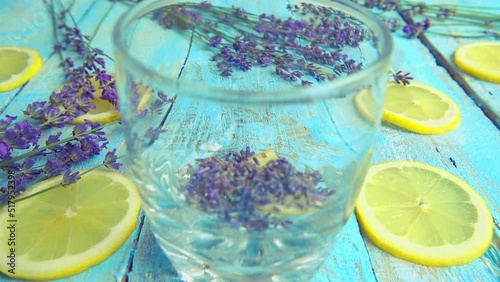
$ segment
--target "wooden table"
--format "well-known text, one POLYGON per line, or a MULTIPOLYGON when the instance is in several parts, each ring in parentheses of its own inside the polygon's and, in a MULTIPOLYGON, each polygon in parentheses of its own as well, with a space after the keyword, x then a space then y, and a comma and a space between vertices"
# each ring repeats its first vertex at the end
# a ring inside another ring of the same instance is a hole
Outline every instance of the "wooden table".
MULTIPOLYGON (((475 40, 429 35, 419 39, 405 39, 398 33, 394 33, 395 49, 392 65, 393 70, 410 70, 416 81, 434 86, 450 96, 460 107, 462 114, 462 123, 455 131, 442 135, 421 135, 412 133, 388 124, 383 124, 373 163, 394 160, 415 160, 442 168, 458 176, 473 186, 486 201, 495 219, 495 238, 490 248, 484 256, 467 265, 447 268, 421 266, 395 258, 374 246, 359 229, 356 219, 353 215, 339 238, 338 243, 313 281, 500 281, 500 131, 500 85, 479 80, 460 71, 453 63, 452 56, 458 45, 475 40)), ((1 118, 7 114, 19 116, 29 102, 47 100, 50 93, 60 87, 63 81, 58 58, 52 54, 53 39, 50 18, 42 1, 22 0, 1 0, 0 5, 0 45, 26 46, 39 50, 43 57, 45 64, 42 70, 24 86, 5 93, 0 93, 0 106, 1 118)), ((62 280, 70 281, 178 281, 175 271, 153 238, 147 219, 142 216, 135 231, 124 245, 106 261, 82 273, 62 280)), ((85 34, 95 34, 94 45, 112 55, 111 32, 116 20, 127 8, 126 4, 102 0, 80 0, 73 4, 72 13, 85 34)), ((500 1, 481 0, 459 1, 467 3, 500 7, 500 1)), ((124 141, 121 135, 110 138, 118 145, 124 141)), ((1 275, 0 280, 10 281, 6 276, 1 275)))

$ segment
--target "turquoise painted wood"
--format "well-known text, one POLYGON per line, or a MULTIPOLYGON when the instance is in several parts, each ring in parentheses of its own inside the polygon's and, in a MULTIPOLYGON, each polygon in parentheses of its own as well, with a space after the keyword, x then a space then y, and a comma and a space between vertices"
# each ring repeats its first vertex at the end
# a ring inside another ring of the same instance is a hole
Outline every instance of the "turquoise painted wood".
MULTIPOLYGON (((445 268, 421 266, 392 257, 372 244, 360 230, 354 215, 350 218, 343 232, 339 234, 338 243, 313 281, 500 281, 500 275, 500 152, 500 134, 498 127, 500 84, 489 83, 474 78, 458 70, 453 64, 452 55, 457 46, 469 40, 451 38, 433 35, 427 37, 432 46, 427 45, 418 40, 410 40, 394 35, 396 48, 393 56, 392 69, 410 71, 417 81, 434 86, 450 96, 460 107, 462 114, 462 124, 455 130, 447 134, 429 136, 412 133, 388 124, 382 126, 373 163, 396 160, 412 160, 424 162, 444 169, 460 177, 476 189, 486 201, 495 219, 495 238, 490 248, 483 257, 467 265, 445 268), (431 51, 436 50, 444 60, 435 56, 431 51), (463 80, 470 86, 464 90, 463 80)), ((62 72, 57 68, 58 59, 51 54, 52 34, 49 17, 42 3, 29 0, 2 0, 0 4, 0 45, 28 46, 39 50, 45 62, 43 70, 24 86, 5 93, 0 93, 0 118, 6 115, 19 115, 29 102, 46 100, 51 92, 60 87, 63 82, 62 72)), ((174 269, 155 241, 146 218, 141 216, 136 230, 119 250, 104 262, 91 268, 84 272, 60 281, 180 281, 174 269)), ((126 4, 100 0, 83 0, 73 2, 72 12, 85 34, 96 34, 92 43, 112 55, 111 30, 116 20, 127 8, 126 4)), ((123 142, 119 126, 108 128, 112 145, 122 150, 123 142)), ((480 1, 468 0, 464 2, 494 6, 500 8, 500 2, 484 0, 480 1)), ((81 165, 88 168, 101 160, 93 160, 81 165)), ((7 277, 0 274, 0 281, 16 281, 7 277)), ((436 4, 436 0, 426 2, 436 4)))

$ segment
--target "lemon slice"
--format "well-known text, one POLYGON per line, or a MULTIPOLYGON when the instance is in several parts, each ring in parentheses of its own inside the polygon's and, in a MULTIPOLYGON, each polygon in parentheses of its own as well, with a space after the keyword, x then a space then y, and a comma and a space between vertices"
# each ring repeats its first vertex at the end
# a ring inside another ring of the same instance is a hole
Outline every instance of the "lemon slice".
MULTIPOLYGON (((91 108, 88 112, 73 119, 72 123, 84 123, 86 119, 94 122, 103 123, 107 123, 119 120, 120 118, 120 112, 116 109, 114 105, 108 101, 100 98, 102 94, 103 90, 99 88, 99 82, 93 77, 89 79, 96 90, 94 94, 94 98, 91 102, 95 105, 95 108, 91 108)), ((137 85, 137 92, 139 95, 139 101, 138 110, 144 109, 147 104, 152 96, 152 89, 143 85, 137 85)), ((80 90, 80 96, 83 90, 80 90)))
POLYGON ((383 113, 383 119, 386 121, 404 128, 411 131, 423 134, 440 134, 448 132, 454 129, 459 125, 461 118, 459 109, 455 102, 444 93, 430 86, 415 82, 410 83, 412 84, 406 86, 395 83, 388 83, 386 90, 386 94, 383 113))
POLYGON ((0 46, 0 92, 8 91, 24 84, 36 74, 41 68, 43 64, 43 61, 38 51, 29 48, 8 46, 0 46))
POLYGON ((356 213, 359 223, 367 237, 376 245, 394 256, 416 263, 431 266, 449 266, 465 264, 481 256, 489 247, 493 234, 493 219, 484 200, 469 185, 452 174, 432 166, 417 162, 400 161, 377 164, 369 169, 364 186, 357 201, 356 213))
POLYGON ((474 42, 476 43, 471 43, 460 46, 456 51, 454 57, 455 62, 458 67, 467 73, 483 80, 500 83, 500 42, 474 42))
POLYGON ((354 100, 356 107, 363 117, 367 119, 370 122, 374 122, 377 120, 376 117, 378 110, 379 105, 374 95, 371 90, 372 89, 367 88, 362 90, 356 94, 354 100))
MULTIPOLYGON (((80 272, 103 261, 120 247, 135 228, 140 210, 140 199, 134 184, 127 178, 116 172, 103 170, 94 170, 82 176, 81 180, 66 187, 59 187, 14 204, 14 209, 10 209, 6 205, 0 212, 0 221, 8 226, 14 226, 9 230, 0 232, 0 256, 4 261, 0 266, 0 271, 12 277, 33 280, 56 279, 69 276, 80 272), (12 264, 5 263, 5 258, 9 258, 8 262, 12 264), (9 255, 15 259, 10 260, 9 255)), ((30 188, 23 196, 35 193, 61 183, 62 175, 39 183, 30 188)))

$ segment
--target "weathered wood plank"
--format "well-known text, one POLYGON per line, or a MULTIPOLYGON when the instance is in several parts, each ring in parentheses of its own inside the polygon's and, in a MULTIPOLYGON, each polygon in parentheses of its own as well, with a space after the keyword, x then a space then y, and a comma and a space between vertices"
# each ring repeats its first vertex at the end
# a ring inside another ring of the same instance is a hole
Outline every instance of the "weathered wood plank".
MULTIPOLYGON (((441 66, 437 65, 433 57, 424 46, 417 41, 395 37, 396 50, 392 65, 396 69, 403 69, 411 72, 416 81, 430 85, 449 95, 460 107, 462 114, 462 121, 460 126, 455 130, 447 134, 430 136, 415 134, 385 123, 382 127, 382 131, 374 158, 374 163, 396 160, 410 160, 422 162, 442 168, 460 177, 476 189, 478 193, 484 197, 494 217, 498 219, 500 215, 499 210, 500 196, 498 192, 500 180, 500 162, 498 150, 500 143, 500 135, 494 124, 483 113, 441 66)), ((379 249, 366 238, 366 245, 371 257, 371 262, 378 281, 498 281, 492 270, 479 259, 468 265, 448 268, 428 267, 414 264, 392 257, 379 249)), ((496 251, 492 246, 488 252, 492 253, 496 251)))

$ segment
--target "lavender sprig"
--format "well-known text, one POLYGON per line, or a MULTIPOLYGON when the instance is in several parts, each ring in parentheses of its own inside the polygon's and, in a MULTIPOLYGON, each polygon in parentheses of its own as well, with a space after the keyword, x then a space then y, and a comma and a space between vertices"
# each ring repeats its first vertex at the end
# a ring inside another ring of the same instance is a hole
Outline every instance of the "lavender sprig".
POLYGON ((69 170, 65 172, 60 183, 56 184, 45 189, 29 195, 16 199, 16 203, 27 200, 28 199, 47 192, 60 187, 65 187, 76 182, 81 179, 82 176, 92 171, 100 168, 103 166, 110 168, 118 170, 121 164, 117 162, 117 159, 122 157, 116 157, 116 149, 108 152, 103 163, 90 169, 83 171, 78 171, 72 172, 69 170))
MULTIPOLYGON (((98 155, 107 148, 108 142, 102 130, 105 126, 95 123, 88 122, 75 125, 70 136, 60 140, 62 130, 51 135, 39 125, 33 125, 33 120, 24 120, 17 123, 12 123, 16 119, 9 117, 0 121, 1 124, 11 123, 9 128, 4 129, 7 134, 0 138, 0 174, 9 174, 14 177, 16 194, 20 194, 31 184, 62 174, 64 175, 61 185, 65 186, 75 182, 78 178, 72 167, 78 163, 98 155), (41 136, 42 130, 47 136, 43 145, 41 136)), ((7 198, 7 187, 0 187, 0 204, 5 202, 7 198)), ((109 157, 104 160, 111 168, 120 166, 112 163, 109 157)))
POLYGON ((403 71, 392 72, 392 70, 390 73, 394 81, 399 84, 403 84, 405 86, 409 85, 413 79, 413 78, 409 72, 403 73, 403 71))
MULTIPOLYGON (((96 90, 92 82, 94 80, 98 83, 102 93, 99 98, 105 100, 118 107, 117 101, 116 84, 115 80, 106 70, 106 59, 113 60, 110 56, 106 55, 102 50, 94 47, 90 43, 92 38, 88 35, 84 35, 78 27, 77 23, 67 8, 61 7, 59 12, 57 12, 56 4, 54 0, 44 0, 44 1, 53 19, 55 32, 54 37, 55 43, 54 48, 54 53, 60 57, 60 65, 69 81, 61 90, 53 93, 54 96, 64 97, 67 95, 73 96, 74 92, 81 92, 77 95, 88 101, 94 99, 96 90), (82 63, 75 65, 77 61, 82 63)), ((86 113, 89 108, 82 107, 80 113, 86 113)), ((88 102, 86 106, 90 106, 88 102)))

